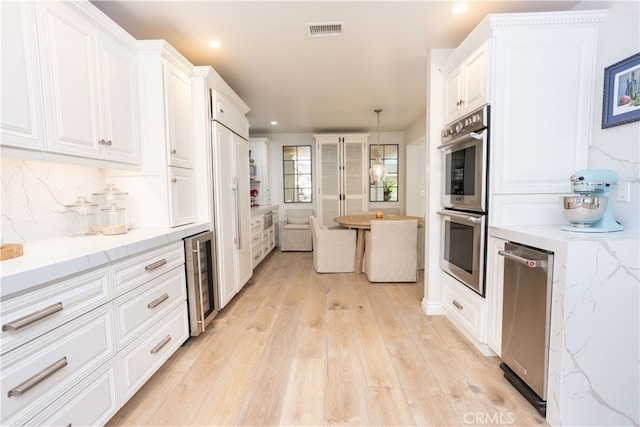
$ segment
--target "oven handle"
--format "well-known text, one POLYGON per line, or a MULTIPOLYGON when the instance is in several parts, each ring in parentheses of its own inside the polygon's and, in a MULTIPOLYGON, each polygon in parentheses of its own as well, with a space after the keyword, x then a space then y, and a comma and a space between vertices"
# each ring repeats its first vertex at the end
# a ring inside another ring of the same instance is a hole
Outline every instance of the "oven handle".
POLYGON ((517 255, 509 251, 499 250, 498 254, 506 258, 519 263, 527 266, 531 268, 541 267, 545 267, 547 263, 543 260, 533 260, 524 258, 517 255))
POLYGON ((481 224, 483 215, 477 215, 464 213, 460 213, 449 211, 438 211, 437 214, 443 216, 449 216, 470 221, 471 222, 477 224, 481 224))
POLYGON ((484 129, 477 132, 471 132, 465 136, 461 136, 454 141, 451 141, 445 144, 437 146, 437 149, 443 152, 450 152, 455 145, 463 143, 471 139, 478 140, 482 140, 487 129, 484 129))

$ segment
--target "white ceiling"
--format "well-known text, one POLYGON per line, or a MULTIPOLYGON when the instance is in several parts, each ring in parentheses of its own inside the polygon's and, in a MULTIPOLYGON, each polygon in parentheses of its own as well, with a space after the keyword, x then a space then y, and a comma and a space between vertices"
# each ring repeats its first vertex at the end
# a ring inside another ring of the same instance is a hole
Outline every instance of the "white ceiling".
POLYGON ((248 115, 252 134, 267 133, 354 131, 375 131, 376 125, 375 108, 382 108, 380 123, 382 131, 401 131, 426 113, 426 57, 431 48, 452 48, 458 45, 487 13, 500 13, 569 10, 576 6, 577 1, 473 1, 464 15, 453 15, 449 10, 455 2, 445 1, 141 1, 97 0, 91 2, 138 39, 165 39, 195 65, 211 65, 252 109, 248 115), (308 38, 306 23, 344 22, 344 36, 308 38), (218 51, 208 48, 207 41, 218 38, 223 45, 218 51), (276 126, 269 125, 272 119, 280 123, 276 126))

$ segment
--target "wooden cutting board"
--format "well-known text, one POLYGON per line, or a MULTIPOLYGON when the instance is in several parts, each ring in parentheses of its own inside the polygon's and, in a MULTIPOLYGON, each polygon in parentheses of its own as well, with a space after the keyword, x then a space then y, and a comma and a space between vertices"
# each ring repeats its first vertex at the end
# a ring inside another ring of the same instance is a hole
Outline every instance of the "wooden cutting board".
POLYGON ((18 257, 23 255, 23 245, 18 243, 5 243, 0 248, 0 261, 13 258, 18 257))

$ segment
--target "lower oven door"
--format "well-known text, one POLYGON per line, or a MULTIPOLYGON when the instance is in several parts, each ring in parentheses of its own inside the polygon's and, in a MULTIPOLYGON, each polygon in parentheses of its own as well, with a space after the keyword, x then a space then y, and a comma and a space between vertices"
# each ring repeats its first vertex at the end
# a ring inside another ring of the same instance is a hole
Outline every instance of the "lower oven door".
POLYGON ((438 212, 441 217, 442 230, 441 235, 441 250, 440 265, 444 271, 484 297, 485 240, 486 228, 486 215, 449 210, 443 210, 438 212))
POLYGON ((219 307, 215 258, 215 244, 213 232, 205 232, 185 239, 185 253, 187 280, 187 292, 189 313, 190 335, 196 336, 204 332, 206 327, 218 313, 219 307))

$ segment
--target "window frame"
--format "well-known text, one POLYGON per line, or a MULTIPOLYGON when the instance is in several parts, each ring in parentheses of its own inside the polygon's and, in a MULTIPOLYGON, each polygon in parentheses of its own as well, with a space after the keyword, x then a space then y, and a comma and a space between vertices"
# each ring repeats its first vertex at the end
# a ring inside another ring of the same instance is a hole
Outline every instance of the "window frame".
POLYGON ((283 175, 283 203, 313 203, 313 154, 312 145, 304 144, 306 145, 286 145, 282 147, 283 175), (288 159, 286 157, 286 150, 295 149, 296 153, 293 157, 297 157, 299 148, 304 148, 308 150, 308 160, 288 159), (300 172, 300 167, 299 162, 308 162, 308 172, 300 172), (308 184, 300 186, 300 178, 308 177, 308 184), (301 190, 308 196, 301 198, 301 190), (293 187, 288 187, 287 182, 293 182, 293 187), (289 169, 287 161, 293 163, 289 169), (289 192, 292 196, 289 200, 287 196, 289 192), (286 173, 290 169, 293 173, 286 173))

